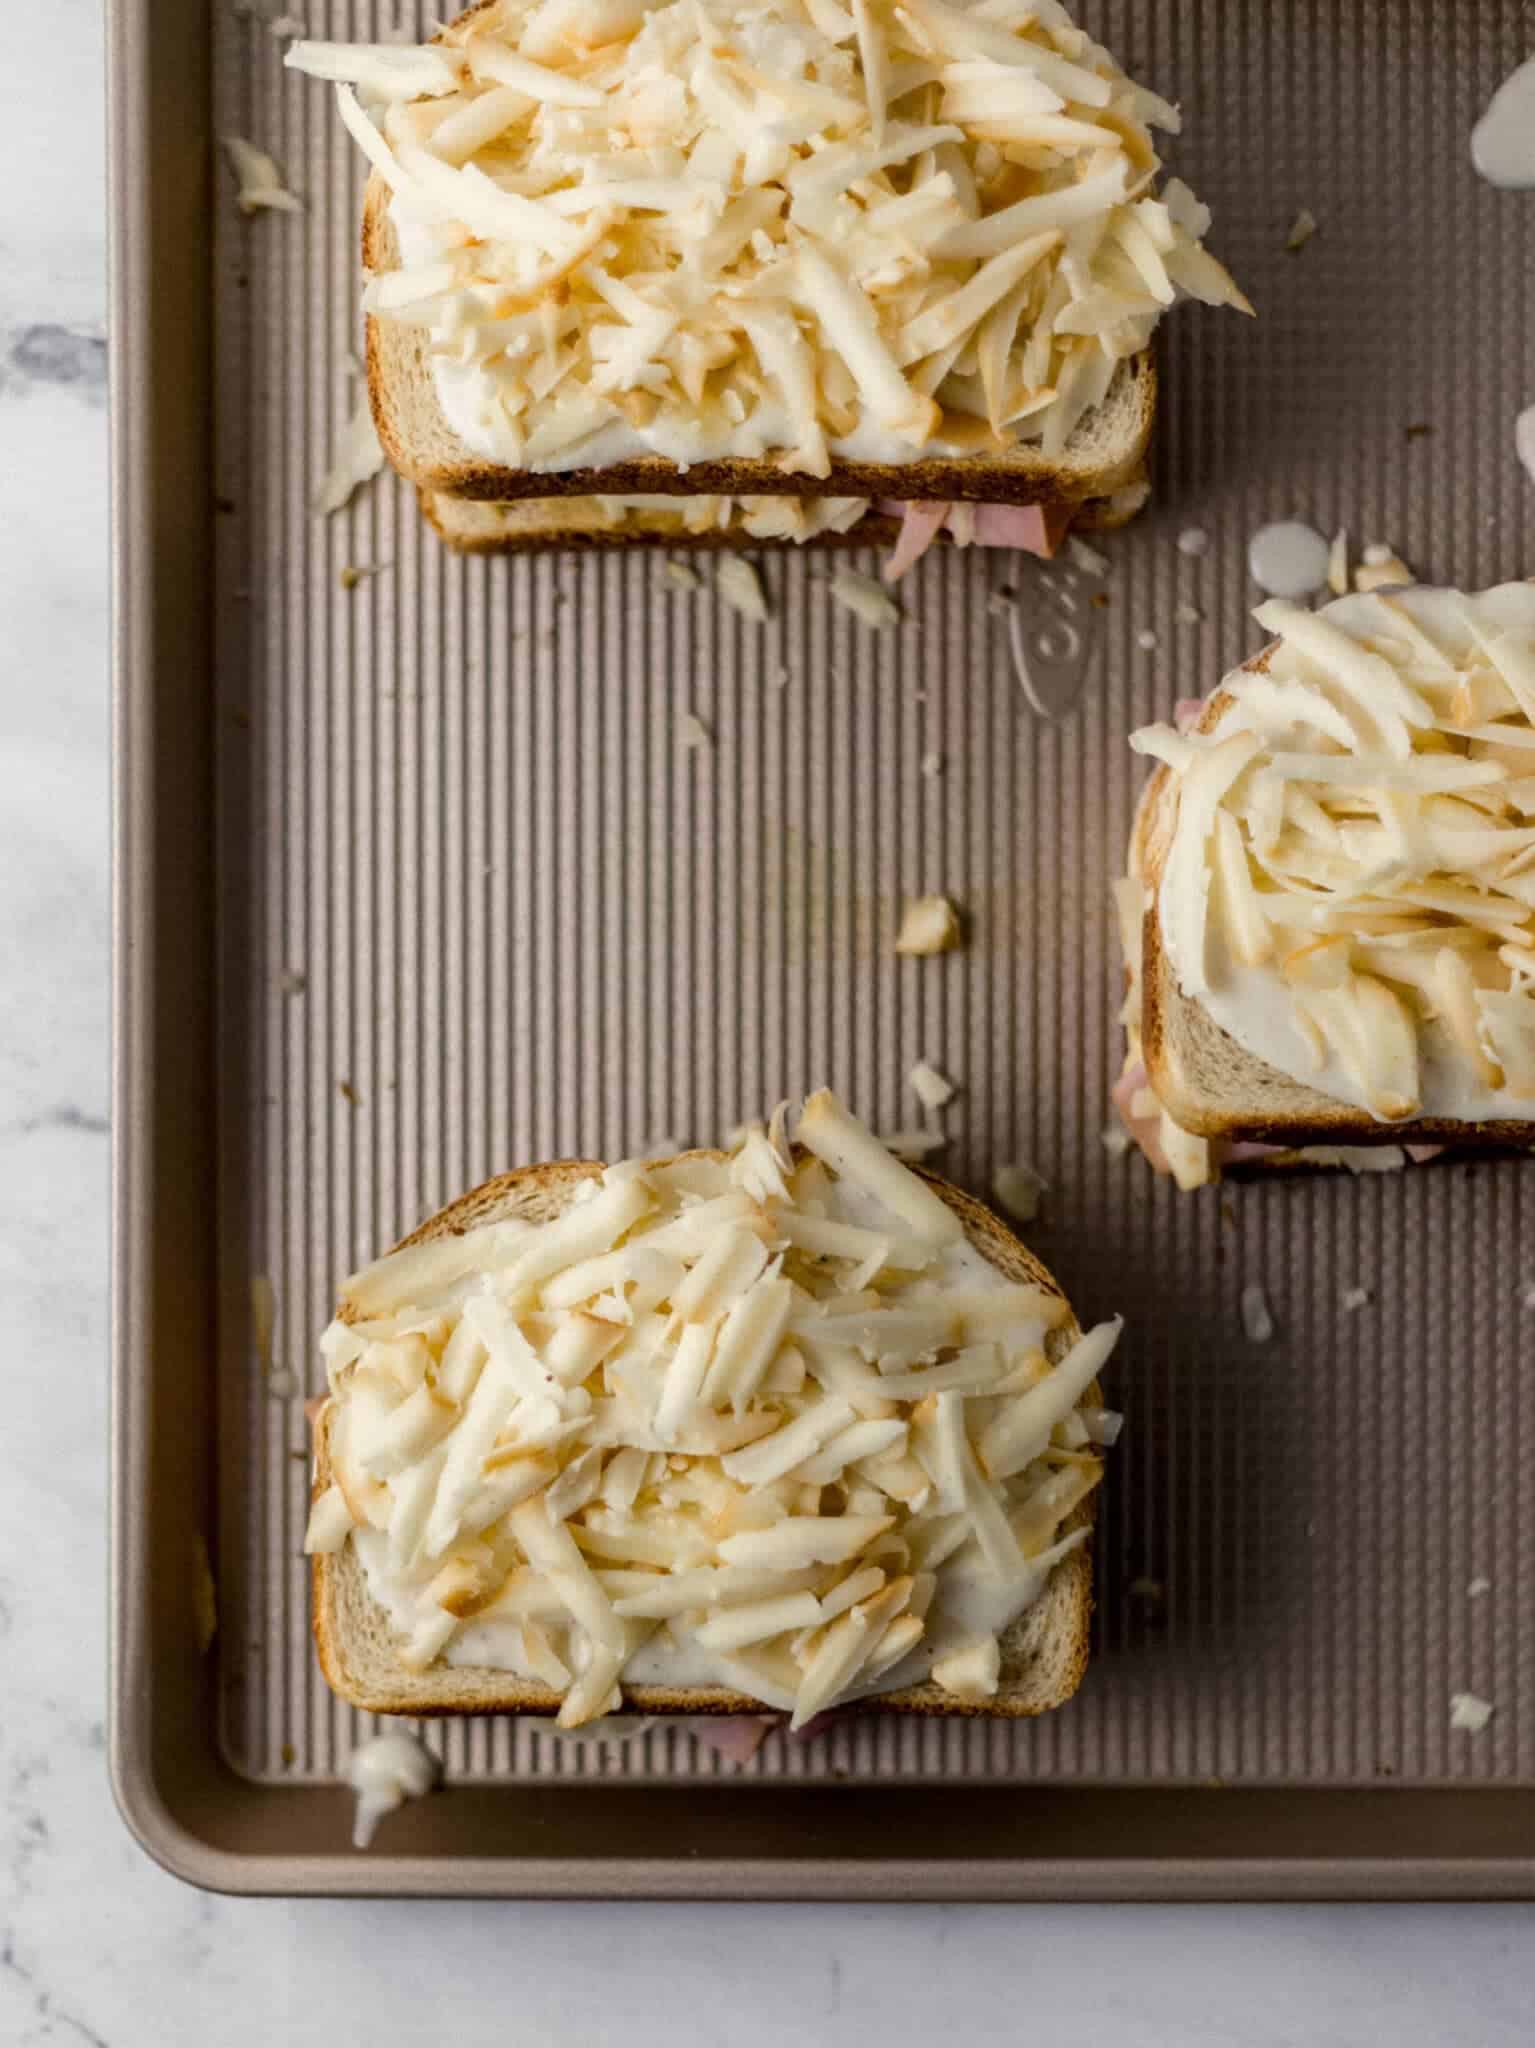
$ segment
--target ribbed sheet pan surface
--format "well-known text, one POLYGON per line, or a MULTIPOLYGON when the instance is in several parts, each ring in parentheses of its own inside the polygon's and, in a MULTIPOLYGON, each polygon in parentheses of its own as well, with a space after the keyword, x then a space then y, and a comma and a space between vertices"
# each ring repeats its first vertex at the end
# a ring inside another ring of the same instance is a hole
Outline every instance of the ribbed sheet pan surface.
MULTIPOLYGON (((1535 45, 1535 8, 1400 0, 1081 0, 1081 19, 1187 112, 1171 162, 1216 209, 1213 242, 1259 304, 1259 322, 1184 307, 1165 326, 1154 510, 1112 541, 1101 607, 1076 594, 1097 658, 1077 715, 1054 727, 1030 715, 1008 659, 1012 591, 1033 636, 1071 623, 1033 566, 982 553, 931 558, 902 590, 903 626, 875 635, 829 601, 823 560, 764 554, 768 627, 670 585, 654 552, 501 563, 450 558, 387 475, 330 521, 307 509, 355 390, 358 164, 324 89, 285 73, 263 20, 217 8, 214 127, 271 149, 308 205, 304 218, 239 218, 223 170, 216 186, 220 995, 220 1604, 224 1743, 237 1769, 263 1782, 331 1779, 361 1730, 320 1681, 307 1633, 304 1414, 256 1356, 248 1298, 254 1275, 276 1291, 275 1365, 312 1393, 335 1280, 456 1192, 515 1162, 714 1138, 748 1112, 827 1080, 880 1128, 918 1120, 905 1074, 924 1055, 957 1080, 943 1168, 982 1191, 999 1161, 1031 1161, 1052 1189, 1033 1241, 1086 1314, 1128 1317, 1113 1393, 1129 1419, 1102 1497, 1096 1663, 1077 1702, 1036 1726, 852 1722, 809 1746, 770 1740, 753 1773, 1300 1785, 1532 1781, 1535 1644, 1525 1614, 1535 1571, 1535 1397, 1528 1374, 1531 1169, 1503 1163, 1226 1188, 1186 1198, 1103 1145, 1120 995, 1107 904, 1140 776, 1123 738, 1254 648, 1244 544, 1262 520, 1292 514, 1396 546, 1423 575, 1477 585, 1530 570, 1530 491, 1513 457, 1512 418, 1529 399, 1533 200, 1481 185, 1467 161, 1469 127, 1497 82, 1535 45), (941 961, 897 961, 889 943, 903 897, 942 888, 967 908, 971 944, 941 961), (1246 1341, 1237 1303, 1247 1282, 1266 1288, 1279 1333, 1261 1348, 1246 1341), (1485 1733, 1451 1733, 1449 1697, 1468 1689, 1497 1705, 1485 1733), (1299 256, 1283 246, 1302 207, 1320 227, 1299 256), (1203 558, 1175 545, 1191 525, 1211 535, 1203 558), (690 711, 712 744, 683 746, 690 711)), ((711 1776, 722 1767, 667 1730, 596 1756, 502 1721, 434 1731, 451 1776, 711 1776)), ((356 39, 418 30, 417 9, 307 1, 311 32, 356 39)))

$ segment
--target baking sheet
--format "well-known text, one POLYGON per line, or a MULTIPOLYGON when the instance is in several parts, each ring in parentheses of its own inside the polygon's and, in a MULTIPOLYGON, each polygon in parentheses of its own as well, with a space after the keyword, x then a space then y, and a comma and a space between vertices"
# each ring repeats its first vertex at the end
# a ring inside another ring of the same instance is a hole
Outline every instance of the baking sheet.
MULTIPOLYGON (((357 162, 324 90, 288 74, 260 13, 121 0, 115 18, 119 622, 118 1785, 142 1835, 189 1875, 244 1887, 1131 1893, 1535 1888, 1535 1676, 1521 1608, 1535 1544, 1523 1211, 1529 1170, 1508 1162, 1179 1194, 1104 1146, 1119 997, 1107 901, 1140 775, 1123 735, 1254 648, 1244 544, 1264 519, 1294 514, 1395 546, 1423 575, 1476 586, 1529 568, 1527 490, 1511 438, 1527 389, 1531 200, 1481 185, 1465 149, 1475 114, 1535 40, 1526 0, 1436 10, 1413 0, 1092 4, 1079 17, 1187 114, 1169 161, 1216 210, 1213 242, 1260 307, 1259 323, 1185 307, 1164 326, 1154 509, 1071 578, 980 552, 930 558, 901 589, 904 624, 877 635, 829 601, 824 561, 763 553, 769 626, 671 586, 651 551, 495 563, 449 557, 389 476, 327 521, 309 503, 355 397, 357 162), (1101 1506, 1095 1664, 1077 1701, 1035 1725, 847 1722, 811 1745, 774 1736, 727 1793, 725 1767, 669 1727, 594 1753, 504 1720, 432 1730, 454 1791, 388 1822, 377 1861, 347 1858, 339 1767, 368 1724, 328 1695, 307 1640, 304 1393, 323 1385, 315 1345, 337 1278, 462 1188, 516 1161, 711 1139, 768 1102, 828 1080, 881 1129, 920 1120, 904 1076, 924 1056, 957 1081, 941 1168, 981 1191, 1000 1162, 1029 1161, 1051 1184, 1032 1242, 1088 1316, 1127 1315, 1113 1395, 1128 1417, 1101 1506), (240 217, 211 139, 232 132, 271 150, 307 203, 304 218, 240 217), (896 960, 889 946, 903 898, 941 888, 967 908, 972 942, 941 961, 896 960), (1068 720, 1034 718, 1012 669, 1014 630, 1043 673, 1085 628, 1086 686, 1068 720), (899 1782, 912 1825, 941 1787, 948 1824, 903 1877, 865 1800, 899 1782), (1247 1283, 1267 1290, 1278 1334, 1250 1345, 1237 1306, 1247 1283), (250 1293, 259 1276, 277 1302, 271 1360, 257 1355, 250 1293), (198 1650, 200 1544, 216 1582, 218 1632, 198 1650), (1456 1691, 1495 1702, 1482 1734, 1450 1730, 1456 1691), (1302 207, 1320 227, 1298 256, 1283 245, 1302 207), (810 1789, 819 1825, 786 1833, 810 1789)), ((307 1, 310 32, 353 40, 419 32, 415 7, 307 1)))

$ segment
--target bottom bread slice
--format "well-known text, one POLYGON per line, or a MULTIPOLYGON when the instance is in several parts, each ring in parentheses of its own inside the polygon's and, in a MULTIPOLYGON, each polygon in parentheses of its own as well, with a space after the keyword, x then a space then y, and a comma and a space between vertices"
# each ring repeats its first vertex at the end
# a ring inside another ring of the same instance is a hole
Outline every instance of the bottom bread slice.
MULTIPOLYGON (((376 1713, 434 1716, 509 1713, 554 1716, 561 1702, 554 1690, 497 1668, 436 1664, 414 1673, 399 1661, 399 1639, 369 1589, 365 1571, 351 1547, 312 1559, 313 1628, 322 1671, 331 1688, 351 1704, 376 1713)), ((1055 1567, 1040 1598, 1013 1622, 1001 1639, 1001 1683, 996 1696, 982 1702, 961 1701, 932 1681, 861 1701, 858 1707, 925 1715, 1028 1717, 1059 1706, 1077 1690, 1087 1669, 1092 1601, 1091 1538, 1055 1567)), ((540 1222, 560 1213, 576 1187, 600 1169, 595 1162, 567 1161, 520 1169, 472 1191, 422 1225, 403 1244, 431 1241, 513 1215, 540 1222)), ((923 1175, 962 1220, 971 1243, 1008 1279, 1031 1283, 1062 1299, 1054 1278, 991 1210, 934 1175, 923 1175)), ((758 1699, 726 1687, 624 1686, 625 1708, 639 1713, 713 1715, 769 1712, 758 1699)), ((328 1436, 333 1404, 325 1404, 316 1424, 314 1498, 332 1484, 328 1436)), ((1068 1348, 1081 1333, 1070 1319, 1048 1341, 1052 1356, 1068 1348)), ((1093 1493, 1063 1523, 1063 1533, 1093 1523, 1093 1493)), ((1088 1399, 1102 1399, 1095 1385, 1088 1399)))
MULTIPOLYGON (((614 500, 592 496, 533 498, 505 501, 462 498, 423 487, 418 494, 425 519, 445 542, 461 552, 483 554, 581 550, 625 544, 696 550, 805 546, 821 549, 894 545, 901 531, 900 517, 872 509, 843 531, 827 529, 802 542, 748 533, 739 513, 724 524, 694 531, 686 525, 687 497, 674 498, 668 507, 651 503, 629 506, 617 513, 614 500)), ((1111 495, 1086 501, 1072 513, 1071 531, 1107 532, 1123 526, 1141 510, 1149 496, 1149 484, 1142 473, 1111 495)), ((939 544, 954 544, 947 533, 939 535, 939 544)))

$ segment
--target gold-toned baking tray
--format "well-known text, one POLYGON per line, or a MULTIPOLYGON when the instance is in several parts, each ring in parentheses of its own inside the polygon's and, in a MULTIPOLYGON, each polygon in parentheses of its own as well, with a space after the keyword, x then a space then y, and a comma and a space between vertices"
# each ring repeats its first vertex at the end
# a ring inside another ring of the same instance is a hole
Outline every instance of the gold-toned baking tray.
MULTIPOLYGON (((1081 18, 1187 112, 1172 162, 1216 208, 1215 244, 1260 306, 1258 323, 1184 307, 1166 324, 1154 508, 1074 579, 982 551, 930 559, 901 590, 906 623, 878 635, 832 603, 814 556, 763 555, 769 626, 671 585, 654 550, 503 562, 448 556, 388 476, 328 520, 309 506, 355 392, 358 166, 325 91, 286 72, 260 6, 115 0, 112 43, 117 667, 115 1773, 128 1821, 160 1858, 197 1882, 245 1890, 852 1896, 1172 1897, 1535 1893, 1535 1378, 1529 1371, 1532 1169, 1506 1161, 1178 1193, 1104 1146, 1119 991, 1106 903, 1139 778, 1123 737, 1254 647, 1244 545, 1263 519, 1290 514, 1392 544, 1423 574, 1476 586, 1530 570, 1531 490, 1513 456, 1512 418, 1528 400, 1535 199, 1480 183, 1466 147, 1479 108, 1535 41, 1527 0, 1081 0, 1081 18), (810 1745, 775 1737, 736 1775, 665 1726, 617 1750, 573 1751, 509 1721, 435 1728, 447 1789, 386 1820, 373 1851, 352 1853, 342 1764, 364 1728, 321 1684, 306 1630, 304 1413, 335 1279, 458 1190, 516 1161, 713 1138, 747 1111, 826 1079, 881 1128, 915 1120, 904 1076, 921 1055, 958 1081, 943 1169, 983 1192, 998 1162, 1029 1160, 1051 1184, 1035 1242, 1087 1314, 1128 1316, 1113 1392, 1128 1416, 1101 1507, 1096 1662, 1077 1701, 1032 1726, 847 1720, 810 1745), (897 960, 889 943, 902 898, 941 888, 967 908, 970 945, 938 961, 897 960), (233 132, 273 152, 307 208, 241 219, 216 139, 233 132), (1057 724, 1033 715, 1013 671, 1012 634, 1047 680, 1081 637, 1081 701, 1057 724), (1249 1344, 1238 1303, 1248 1282, 1268 1291, 1278 1334, 1249 1344), (1480 1735, 1450 1729, 1456 1691, 1495 1703, 1480 1735), (255 1338, 252 1283, 276 1300, 270 1359, 255 1338), (1319 226, 1298 255, 1284 245, 1302 208, 1319 226)), ((355 38, 417 31, 416 7, 299 0, 312 33, 355 38)))

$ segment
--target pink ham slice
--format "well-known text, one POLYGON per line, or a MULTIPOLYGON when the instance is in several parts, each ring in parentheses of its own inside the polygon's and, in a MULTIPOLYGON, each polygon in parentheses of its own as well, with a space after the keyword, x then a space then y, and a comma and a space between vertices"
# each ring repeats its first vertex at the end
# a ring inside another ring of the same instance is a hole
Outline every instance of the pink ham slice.
MULTIPOLYGON (((1144 1064, 1137 1063, 1126 1068, 1114 1086, 1112 1096, 1114 1106, 1136 1145, 1157 1173, 1171 1173, 1171 1168, 1160 1144, 1160 1116, 1134 1116, 1131 1106, 1135 1096, 1150 1085, 1144 1064)), ((1283 1148, 1252 1141, 1216 1140, 1210 1143, 1210 1160, 1213 1168, 1254 1162, 1273 1156, 1283 1148)))
MULTIPOLYGON (((1027 506, 981 504, 969 508, 973 513, 972 543, 976 545, 1011 549, 1051 559, 1070 525, 1070 510, 1027 506)), ((956 508, 950 501, 878 501, 881 514, 902 518, 902 529, 882 571, 884 580, 894 583, 920 560, 952 517, 956 508)))
POLYGON ((775 1717, 748 1716, 704 1717, 690 1718, 684 1725, 699 1744, 734 1764, 743 1765, 751 1760, 776 1722, 775 1717))
POLYGON ((888 583, 895 582, 920 560, 936 538, 949 514, 949 503, 942 501, 913 501, 902 504, 881 502, 879 509, 888 515, 901 517, 902 525, 894 547, 882 566, 883 579, 888 583))
MULTIPOLYGON (((1112 1103, 1139 1150, 1158 1174, 1172 1171, 1160 1144, 1160 1118, 1133 1116, 1130 1106, 1135 1096, 1150 1083, 1143 1063, 1127 1067, 1113 1087, 1112 1103)), ((1255 1141, 1215 1140, 1210 1143, 1211 1166, 1216 1169, 1257 1162, 1293 1148, 1274 1146, 1255 1141)), ((1429 1163, 1448 1148, 1438 1145, 1404 1147, 1408 1160, 1415 1165, 1429 1163)))

